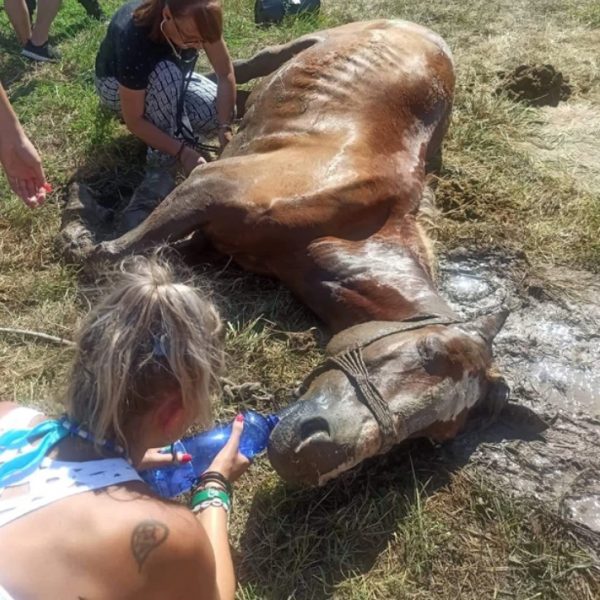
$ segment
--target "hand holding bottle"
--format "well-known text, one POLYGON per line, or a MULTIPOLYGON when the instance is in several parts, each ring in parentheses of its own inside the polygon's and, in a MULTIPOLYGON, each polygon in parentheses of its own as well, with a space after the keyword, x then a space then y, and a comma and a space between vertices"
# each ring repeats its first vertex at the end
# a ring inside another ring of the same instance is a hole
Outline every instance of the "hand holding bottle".
POLYGON ((206 471, 217 471, 232 482, 246 470, 252 457, 266 449, 270 433, 279 419, 276 415, 262 415, 254 411, 247 410, 230 424, 218 425, 212 429, 175 442, 171 448, 148 451, 139 467, 142 477, 156 493, 163 497, 171 498, 190 490, 199 476, 206 471))
POLYGON ((189 463, 192 459, 191 454, 177 450, 174 445, 170 447, 158 448, 152 448, 147 450, 140 464, 137 466, 138 470, 154 469, 164 467, 183 465, 189 463))
POLYGON ((250 464, 250 460, 239 451, 240 441, 244 425, 244 415, 238 414, 233 422, 231 434, 228 441, 225 445, 219 452, 208 467, 207 471, 215 471, 221 474, 231 483, 235 482, 248 468, 250 464))

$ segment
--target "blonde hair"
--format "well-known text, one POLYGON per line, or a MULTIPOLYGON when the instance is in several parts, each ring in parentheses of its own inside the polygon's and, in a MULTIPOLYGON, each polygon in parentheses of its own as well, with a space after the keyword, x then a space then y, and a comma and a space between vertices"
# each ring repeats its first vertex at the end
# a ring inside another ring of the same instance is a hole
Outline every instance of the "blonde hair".
POLYGON ((211 421, 210 393, 215 386, 223 360, 221 322, 215 306, 188 280, 182 282, 176 274, 175 267, 157 252, 152 258, 137 256, 123 261, 112 276, 114 288, 92 310, 79 330, 76 353, 70 376, 66 402, 68 415, 92 433, 96 440, 111 439, 127 448, 124 429, 131 417, 143 414, 167 392, 180 389, 183 406, 195 414, 199 423, 206 427, 211 421))

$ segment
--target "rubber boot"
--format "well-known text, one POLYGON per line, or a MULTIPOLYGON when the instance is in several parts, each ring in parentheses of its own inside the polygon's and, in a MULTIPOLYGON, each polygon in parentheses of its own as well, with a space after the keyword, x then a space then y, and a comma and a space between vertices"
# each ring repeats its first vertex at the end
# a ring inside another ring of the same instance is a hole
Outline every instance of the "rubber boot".
POLYGON ((120 235, 136 227, 145 220, 154 209, 175 187, 175 181, 173 176, 169 170, 165 168, 147 166, 144 178, 133 194, 128 204, 121 214, 119 228, 120 235))

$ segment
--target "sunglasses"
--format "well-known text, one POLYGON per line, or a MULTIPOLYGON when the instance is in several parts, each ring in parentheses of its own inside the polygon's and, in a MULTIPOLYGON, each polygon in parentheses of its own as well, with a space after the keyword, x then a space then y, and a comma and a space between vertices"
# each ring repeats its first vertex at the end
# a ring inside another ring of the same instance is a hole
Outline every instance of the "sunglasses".
POLYGON ((177 23, 176 17, 172 17, 171 19, 174 25, 178 35, 182 42, 182 46, 193 46, 204 43, 203 39, 199 37, 189 38, 184 35, 177 23))

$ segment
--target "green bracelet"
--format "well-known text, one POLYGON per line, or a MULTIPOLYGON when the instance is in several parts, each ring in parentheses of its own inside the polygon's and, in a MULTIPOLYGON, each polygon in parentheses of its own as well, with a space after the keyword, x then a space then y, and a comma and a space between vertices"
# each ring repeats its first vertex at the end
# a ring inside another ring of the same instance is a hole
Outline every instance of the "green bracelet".
POLYGON ((190 504, 190 508, 195 512, 211 506, 221 506, 228 512, 231 510, 231 500, 229 496, 225 491, 210 487, 198 491, 193 495, 190 504))

